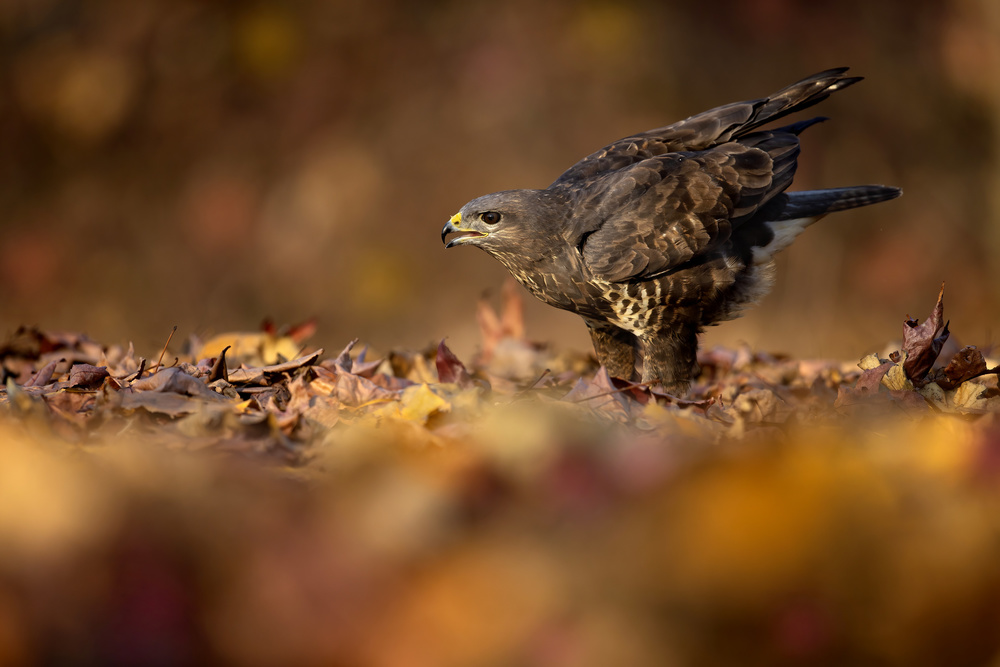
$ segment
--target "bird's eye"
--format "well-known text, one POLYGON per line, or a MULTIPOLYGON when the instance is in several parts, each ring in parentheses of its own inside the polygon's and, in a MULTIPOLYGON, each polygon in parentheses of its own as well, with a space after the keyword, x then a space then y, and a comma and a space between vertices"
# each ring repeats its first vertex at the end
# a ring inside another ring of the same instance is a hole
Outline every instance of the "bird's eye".
POLYGON ((500 222, 501 214, 497 212, 493 211, 489 211, 481 214, 480 219, 485 223, 489 225, 494 225, 500 222))

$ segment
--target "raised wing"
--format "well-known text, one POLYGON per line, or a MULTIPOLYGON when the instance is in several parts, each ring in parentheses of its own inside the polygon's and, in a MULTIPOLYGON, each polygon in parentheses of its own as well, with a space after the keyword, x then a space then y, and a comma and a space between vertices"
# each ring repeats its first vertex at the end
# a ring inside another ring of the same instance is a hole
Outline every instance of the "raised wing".
POLYGON ((701 151, 745 136, 765 124, 819 103, 832 93, 859 81, 861 77, 844 77, 847 67, 824 71, 795 83, 766 98, 729 104, 696 115, 671 125, 621 139, 586 157, 561 175, 549 188, 572 188, 617 170, 623 169, 647 159, 676 151, 701 151))
POLYGON ((799 151, 797 134, 807 122, 770 132, 759 132, 705 151, 672 153, 647 159, 605 176, 606 184, 595 183, 591 207, 597 227, 581 230, 580 249, 585 264, 596 278, 616 282, 649 278, 666 272, 728 241, 732 233, 791 183, 799 151))

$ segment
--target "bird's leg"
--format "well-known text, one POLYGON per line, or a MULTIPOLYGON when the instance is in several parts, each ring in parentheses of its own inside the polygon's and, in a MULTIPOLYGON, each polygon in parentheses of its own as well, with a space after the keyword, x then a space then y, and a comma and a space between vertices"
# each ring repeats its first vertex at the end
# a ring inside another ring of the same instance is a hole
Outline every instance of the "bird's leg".
POLYGON ((635 355, 635 347, 636 339, 634 335, 622 329, 606 323, 588 319, 587 324, 590 331, 598 362, 605 367, 609 375, 613 377, 631 381, 637 377, 635 355))
POLYGON ((700 371, 697 362, 697 328, 672 329, 655 334, 643 335, 639 337, 643 355, 642 381, 651 385, 659 384, 665 392, 681 395, 686 393, 692 381, 700 371))

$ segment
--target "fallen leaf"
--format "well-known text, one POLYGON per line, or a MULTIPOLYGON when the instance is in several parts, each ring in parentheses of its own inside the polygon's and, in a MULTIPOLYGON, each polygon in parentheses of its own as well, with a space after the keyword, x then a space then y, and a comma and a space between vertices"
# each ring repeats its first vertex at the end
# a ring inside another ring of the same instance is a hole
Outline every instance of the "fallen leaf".
POLYGON ((256 368, 242 368, 229 372, 229 381, 233 384, 243 385, 256 384, 266 384, 266 375, 277 375, 287 373, 302 367, 313 365, 323 353, 323 348, 306 355, 282 363, 256 368))
POLYGON ((437 349, 437 353, 435 362, 440 382, 454 383, 463 388, 468 388, 474 384, 472 379, 465 366, 446 345, 443 339, 437 349))
POLYGON ((350 353, 359 340, 356 338, 347 343, 345 347, 332 363, 336 368, 343 372, 351 373, 353 369, 353 361, 350 353))
POLYGON ((229 333, 216 336, 203 344, 195 356, 199 359, 210 358, 218 358, 224 348, 231 347, 230 356, 252 366, 264 366, 283 362, 296 357, 303 346, 300 342, 288 336, 277 336, 264 332, 258 333, 229 333))
POLYGON ((226 346, 220 353, 209 373, 208 378, 209 383, 213 382, 220 379, 229 382, 228 371, 225 356, 230 347, 226 346))
POLYGON ((426 424, 430 416, 435 413, 450 411, 451 407, 450 403, 433 391, 428 384, 420 384, 409 387, 403 391, 400 400, 400 415, 404 419, 419 423, 426 424))
POLYGON ((162 370, 148 377, 133 382, 130 387, 133 392, 152 392, 173 393, 204 398, 211 400, 229 400, 210 389, 198 379, 186 373, 175 367, 171 367, 162 370))
POLYGON ((491 360, 495 349, 499 342, 507 338, 519 340, 524 338, 525 331, 523 313, 523 301, 518 284, 513 279, 508 277, 504 282, 501 294, 501 315, 497 313, 485 298, 480 300, 477 306, 477 317, 482 341, 481 356, 483 363, 487 363, 491 360))
MULTIPOLYGON (((866 371, 877 368, 887 362, 879 358, 877 354, 873 353, 862 358, 858 364, 861 369, 866 371)), ((891 360, 898 363, 897 359, 891 360)))
POLYGON ((334 396, 345 405, 353 407, 358 407, 374 401, 387 401, 395 398, 396 394, 377 385, 370 380, 348 373, 337 373, 334 389, 334 396))
POLYGON ((983 354, 974 346, 967 346, 953 356, 947 366, 936 373, 934 379, 942 388, 948 390, 953 389, 964 382, 987 372, 987 365, 983 354))
POLYGON ((158 413, 174 417, 199 412, 205 407, 206 401, 203 397, 191 396, 179 393, 153 391, 151 392, 133 393, 123 392, 120 408, 124 410, 130 410, 143 409, 149 412, 158 413))
POLYGON ((940 409, 944 409, 948 408, 948 404, 945 392, 936 382, 929 382, 918 390, 919 394, 936 407, 940 409))
POLYGON ((987 389, 984 385, 971 381, 967 381, 958 386, 957 388, 947 393, 950 405, 955 408, 965 411, 975 411, 984 410, 987 405, 987 398, 983 396, 987 389))
POLYGON ((56 360, 54 359, 47 364, 35 374, 23 385, 24 387, 41 386, 47 385, 51 380, 56 367, 63 360, 56 360))
POLYGON ((71 387, 84 388, 95 388, 101 385, 105 378, 109 376, 107 368, 94 366, 87 364, 74 364, 70 370, 69 377, 69 383, 71 387))
POLYGON ((918 386, 925 384, 925 378, 939 355, 942 347, 949 337, 948 322, 943 323, 943 295, 944 285, 942 285, 936 304, 930 316, 920 325, 917 320, 908 318, 904 321, 903 336, 903 350, 907 356, 903 363, 904 373, 918 386))
POLYGON ((854 390, 862 394, 869 393, 877 393, 884 377, 891 368, 895 366, 891 361, 886 361, 873 366, 871 358, 874 357, 877 362, 878 359, 876 355, 870 355, 863 359, 859 366, 865 370, 855 385, 854 390))
POLYGON ((913 391, 914 387, 914 383, 907 377, 904 371, 904 367, 898 364, 892 364, 886 373, 882 378, 882 384, 886 386, 890 391, 913 391))
POLYGON ((781 403, 780 399, 772 390, 760 388, 752 388, 739 394, 733 403, 733 407, 746 419, 751 422, 771 421, 777 413, 781 403))
POLYGON ((563 396, 561 400, 565 402, 585 404, 588 408, 608 413, 620 420, 627 420, 631 413, 628 399, 623 395, 622 390, 616 387, 613 383, 605 368, 601 366, 590 381, 583 378, 579 379, 570 392, 563 396))

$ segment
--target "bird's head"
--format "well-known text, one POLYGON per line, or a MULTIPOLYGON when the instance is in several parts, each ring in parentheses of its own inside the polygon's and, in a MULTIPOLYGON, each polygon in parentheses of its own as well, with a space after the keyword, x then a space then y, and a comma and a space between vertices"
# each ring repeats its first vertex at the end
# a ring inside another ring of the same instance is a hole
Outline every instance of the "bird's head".
POLYGON ((537 242, 550 238, 565 219, 564 207, 560 198, 547 190, 512 190, 485 195, 469 202, 449 220, 442 230, 442 240, 448 248, 460 245, 475 245, 491 253, 517 251, 531 255, 537 242))

